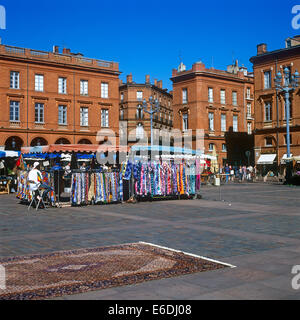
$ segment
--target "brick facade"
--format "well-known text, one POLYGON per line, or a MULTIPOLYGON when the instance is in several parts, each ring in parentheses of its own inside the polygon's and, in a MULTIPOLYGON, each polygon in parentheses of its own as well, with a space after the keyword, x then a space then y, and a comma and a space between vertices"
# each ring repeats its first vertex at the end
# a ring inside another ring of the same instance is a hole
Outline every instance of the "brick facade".
POLYGON ((118 113, 119 107, 119 68, 117 63, 85 58, 80 54, 75 54, 66 49, 60 54, 56 48, 51 52, 47 52, 0 45, 0 104, 1 108, 0 121, 0 145, 8 149, 19 149, 23 146, 29 146, 60 143, 97 143, 96 138, 97 133, 101 128, 101 109, 108 110, 108 128, 114 130, 118 135, 119 121, 118 113), (83 106, 88 108, 88 122, 86 126, 80 124, 80 110, 83 106), (88 80, 88 94, 84 95, 80 93, 81 80, 88 80), (59 93, 59 78, 65 78, 66 89, 65 93, 59 93), (59 106, 65 107, 66 113, 61 125, 59 123, 59 106), (101 83, 107 84, 108 97, 101 97, 101 83), (43 106, 44 115, 38 114, 37 106, 43 106), (18 114, 13 114, 19 109, 18 114))
MULTIPOLYGON (((253 77, 247 73, 246 68, 240 67, 236 64, 228 67, 228 71, 217 70, 213 68, 206 68, 203 62, 196 62, 190 70, 186 70, 183 64, 177 69, 173 69, 172 77, 173 87, 173 95, 174 127, 182 130, 191 129, 194 137, 197 129, 203 129, 205 134, 204 145, 206 154, 217 154, 218 160, 218 164, 222 165, 227 162, 233 165, 238 165, 246 161, 245 151, 252 150, 251 142, 252 138, 252 133, 247 131, 248 123, 251 124, 249 130, 253 131, 253 77), (221 101, 221 94, 223 98, 224 94, 220 91, 225 92, 225 101, 221 101), (237 119, 237 129, 233 122, 233 118, 237 119), (223 116, 223 127, 221 127, 221 119, 223 116), (247 105, 249 105, 249 113, 247 113, 247 105), (187 117, 188 124, 185 123, 187 117)), ((193 141, 193 148, 196 148, 195 141, 193 141)))
MULTIPOLYGON (((250 59, 253 65, 255 84, 255 161, 257 162, 262 154, 276 154, 276 158, 274 164, 279 165, 282 161, 283 156, 287 153, 286 136, 285 103, 283 93, 279 92, 277 95, 274 80, 277 72, 280 71, 283 76, 284 67, 288 67, 292 73, 300 69, 300 37, 286 40, 286 48, 269 52, 267 50, 267 44, 262 44, 257 46, 257 55, 250 59), (267 72, 270 72, 270 81, 267 77, 267 72)), ((299 89, 296 89, 290 96, 291 110, 290 125, 291 147, 291 154, 294 156, 300 156, 300 110, 299 106, 300 102, 299 89)))
MULTIPOLYGON (((131 74, 127 76, 127 83, 120 83, 120 121, 127 121, 128 137, 130 132, 135 138, 137 133, 139 137, 139 132, 136 132, 138 126, 142 127, 147 135, 149 144, 150 144, 151 134, 150 115, 143 110, 143 100, 147 100, 148 109, 150 109, 149 101, 150 95, 154 99, 158 100, 160 111, 153 116, 153 128, 169 131, 173 128, 173 123, 172 95, 167 90, 162 88, 162 81, 154 80, 154 84, 150 84, 150 76, 146 74, 145 83, 135 83, 131 74)), ((135 143, 140 139, 130 139, 129 146, 135 143)))

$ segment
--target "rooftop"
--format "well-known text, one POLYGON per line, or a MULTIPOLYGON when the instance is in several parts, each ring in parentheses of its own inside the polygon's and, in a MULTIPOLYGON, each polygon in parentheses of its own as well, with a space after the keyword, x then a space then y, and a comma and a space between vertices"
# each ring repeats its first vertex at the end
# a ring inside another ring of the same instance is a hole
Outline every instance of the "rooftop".
POLYGON ((68 65, 73 66, 101 69, 112 72, 111 71, 119 73, 119 64, 115 62, 101 60, 88 58, 84 57, 80 54, 73 54, 71 53, 67 54, 63 54, 56 52, 51 52, 29 49, 6 45, 0 45, 0 57, 3 56, 25 59, 28 60, 52 63, 68 65))

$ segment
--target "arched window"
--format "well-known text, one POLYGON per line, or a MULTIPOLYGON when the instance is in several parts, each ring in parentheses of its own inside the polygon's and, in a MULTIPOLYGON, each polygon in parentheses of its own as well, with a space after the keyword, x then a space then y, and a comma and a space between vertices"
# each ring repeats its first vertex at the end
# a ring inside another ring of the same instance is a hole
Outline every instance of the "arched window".
POLYGON ((48 145, 47 139, 46 141, 44 138, 38 137, 34 139, 33 139, 31 143, 31 147, 38 146, 44 146, 48 145))
POLYGON ((68 139, 64 138, 62 138, 58 139, 55 143, 56 144, 70 144, 70 141, 68 139))
POLYGON ((90 140, 86 139, 82 139, 77 143, 80 144, 92 144, 92 142, 90 140))
POLYGON ((5 150, 9 150, 20 151, 22 146, 23 146, 23 140, 20 138, 16 136, 12 136, 7 139, 5 143, 5 150))

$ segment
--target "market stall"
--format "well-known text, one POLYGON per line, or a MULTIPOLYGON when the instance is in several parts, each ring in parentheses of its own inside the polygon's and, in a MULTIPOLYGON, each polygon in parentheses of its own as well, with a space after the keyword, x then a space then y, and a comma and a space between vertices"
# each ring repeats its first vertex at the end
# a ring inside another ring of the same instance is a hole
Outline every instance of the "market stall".
POLYGON ((127 154, 129 148, 125 147, 116 147, 108 145, 83 145, 54 145, 34 147, 26 147, 21 149, 24 162, 26 164, 26 170, 19 172, 18 181, 18 192, 17 197, 21 200, 30 201, 30 196, 26 177, 27 173, 30 169, 30 163, 39 160, 43 174, 46 174, 49 185, 54 191, 54 198, 58 206, 75 205, 84 205, 92 203, 107 203, 120 201, 119 193, 119 189, 115 182, 119 178, 118 165, 118 159, 121 152, 127 154), (106 157, 110 151, 112 163, 108 163, 106 157), (99 158, 103 162, 102 165, 98 163, 99 158), (100 184, 103 180, 104 187, 100 184))
POLYGON ((135 196, 138 200, 157 200, 194 198, 200 189, 201 183, 201 164, 203 164, 203 160, 201 160, 201 153, 191 149, 177 147, 163 146, 150 146, 136 145, 131 148, 125 177, 131 177, 131 194, 135 196))

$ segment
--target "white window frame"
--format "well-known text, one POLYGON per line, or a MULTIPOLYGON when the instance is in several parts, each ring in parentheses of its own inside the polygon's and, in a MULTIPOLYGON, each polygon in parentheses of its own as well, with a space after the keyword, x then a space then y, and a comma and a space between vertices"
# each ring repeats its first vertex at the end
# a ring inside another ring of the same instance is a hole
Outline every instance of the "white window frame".
POLYGON ((88 126, 89 124, 89 108, 87 107, 80 107, 80 126, 88 126))
POLYGON ((20 73, 17 71, 11 71, 10 74, 10 88, 13 89, 20 89, 20 73))
POLYGON ((44 123, 44 104, 42 103, 35 103, 35 123, 44 123))
POLYGON ((223 143, 222 146, 222 150, 223 152, 227 152, 227 147, 225 143, 223 143))
POLYGON ((87 96, 88 94, 88 80, 80 80, 80 95, 82 95, 87 96))
POLYGON ((40 74, 35 74, 35 91, 39 92, 43 92, 44 90, 44 75, 40 74))
POLYGON ((214 151, 214 143, 209 143, 209 150, 210 152, 214 151))
POLYGON ((18 101, 10 101, 10 122, 20 122, 20 102, 18 101))
POLYGON ((183 131, 187 131, 188 129, 189 124, 188 121, 189 120, 188 117, 189 119, 188 113, 183 113, 182 116, 182 121, 183 131))
POLYGON ((136 97, 138 101, 142 101, 143 99, 143 91, 137 91, 136 93, 136 97))
POLYGON ((271 87, 271 83, 272 81, 271 76, 271 72, 272 71, 268 70, 264 72, 264 89, 270 89, 271 87))
POLYGON ((226 103, 226 91, 225 89, 221 89, 220 92, 220 104, 225 105, 226 103))
POLYGON ((208 116, 209 120, 209 129, 210 131, 214 131, 214 114, 213 112, 209 112, 208 116))
POLYGON ((67 94, 67 79, 63 77, 59 77, 58 80, 58 93, 61 94, 67 94))
POLYGON ((106 82, 101 82, 101 98, 107 99, 109 96, 108 91, 109 93, 109 84, 106 82))
POLYGON ((59 105, 58 108, 58 124, 61 125, 67 125, 67 106, 65 105, 59 105))
POLYGON ((237 100, 238 100, 237 97, 237 91, 232 91, 232 104, 233 106, 237 106, 238 105, 237 100))
POLYGON ((264 118, 265 122, 273 121, 272 120, 272 106, 271 102, 266 102, 264 106, 264 118))
POLYGON ((221 130, 222 132, 226 132, 226 127, 227 129, 226 124, 226 114, 221 114, 221 130))
POLYGON ((185 104, 188 102, 187 88, 183 88, 182 91, 182 103, 185 104))
POLYGON ((208 102, 213 103, 214 99, 213 98, 213 88, 209 87, 208 90, 208 102))
POLYGON ((252 107, 251 103, 247 103, 247 116, 250 117, 251 117, 252 113, 252 107))
POLYGON ((237 115, 233 115, 233 132, 238 132, 238 116, 237 115))
POLYGON ((108 128, 109 126, 109 110, 107 109, 101 109, 101 127, 108 128))
POLYGON ((247 122, 247 131, 250 136, 252 133, 252 126, 251 122, 247 122))
POLYGON ((247 88, 247 92, 246 95, 247 99, 250 99, 251 97, 251 89, 249 88, 247 88))

